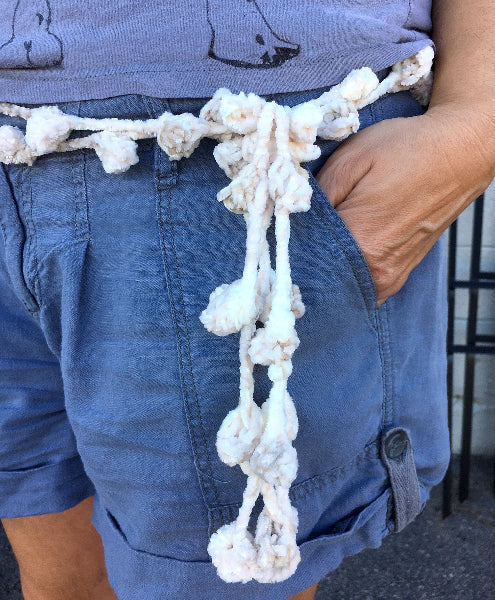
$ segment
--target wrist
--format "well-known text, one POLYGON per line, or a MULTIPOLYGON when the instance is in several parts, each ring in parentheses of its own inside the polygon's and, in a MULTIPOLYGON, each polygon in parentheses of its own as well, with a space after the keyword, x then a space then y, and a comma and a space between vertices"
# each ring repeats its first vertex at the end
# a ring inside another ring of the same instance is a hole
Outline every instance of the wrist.
POLYGON ((458 97, 434 95, 424 116, 433 119, 434 123, 443 125, 449 133, 449 138, 459 145, 459 152, 476 162, 480 174, 486 182, 486 187, 495 177, 495 113, 493 100, 489 103, 480 98, 475 100, 458 97))

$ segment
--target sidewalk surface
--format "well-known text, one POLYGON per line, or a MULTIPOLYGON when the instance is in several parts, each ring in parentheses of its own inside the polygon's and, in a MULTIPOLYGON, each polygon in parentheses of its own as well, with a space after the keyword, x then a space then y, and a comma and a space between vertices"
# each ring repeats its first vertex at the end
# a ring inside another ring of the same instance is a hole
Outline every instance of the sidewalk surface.
MULTIPOLYGON (((353 557, 348 557, 336 571, 332 572, 320 583, 315 600, 495 600, 495 500, 491 488, 493 477, 493 459, 473 459, 470 498, 460 505, 455 498, 453 505, 453 514, 444 521, 441 517, 441 485, 434 489, 430 500, 424 512, 400 534, 388 536, 380 549, 365 551, 353 557)), ((0 526, 0 600, 22 600, 16 566, 7 541, 0 526)))

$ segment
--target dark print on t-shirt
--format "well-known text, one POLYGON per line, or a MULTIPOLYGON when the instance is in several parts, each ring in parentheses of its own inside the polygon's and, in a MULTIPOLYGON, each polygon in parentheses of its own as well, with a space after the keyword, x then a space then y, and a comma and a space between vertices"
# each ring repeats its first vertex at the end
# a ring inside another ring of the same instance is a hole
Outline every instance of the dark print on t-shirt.
POLYGON ((206 0, 207 18, 212 32, 208 56, 232 66, 247 68, 269 68, 278 67, 286 61, 298 55, 300 51, 300 46, 277 35, 263 14, 256 0, 206 0), (229 17, 236 5, 236 21, 229 17), (231 25, 235 22, 240 24, 237 30, 231 25))
POLYGON ((0 46, 0 68, 44 68, 58 66, 63 62, 63 47, 60 39, 50 31, 51 17, 51 8, 48 0, 17 0, 11 21, 11 38, 0 46))

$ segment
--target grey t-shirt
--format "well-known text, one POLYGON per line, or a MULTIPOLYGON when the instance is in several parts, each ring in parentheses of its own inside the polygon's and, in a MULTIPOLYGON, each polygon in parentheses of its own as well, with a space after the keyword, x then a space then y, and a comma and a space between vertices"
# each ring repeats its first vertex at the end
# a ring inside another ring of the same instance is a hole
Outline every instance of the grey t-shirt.
POLYGON ((133 93, 169 98, 210 96, 220 87, 261 94, 312 89, 338 83, 351 69, 367 66, 376 71, 389 66, 429 44, 431 0, 172 0, 159 2, 150 0, 115 0, 108 2, 97 0, 0 0, 0 101, 36 103, 93 99, 133 93))

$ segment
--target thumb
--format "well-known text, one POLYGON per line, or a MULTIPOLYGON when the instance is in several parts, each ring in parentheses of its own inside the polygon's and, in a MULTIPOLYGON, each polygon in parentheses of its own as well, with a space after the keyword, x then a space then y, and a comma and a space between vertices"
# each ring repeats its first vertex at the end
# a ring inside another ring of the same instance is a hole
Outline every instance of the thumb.
POLYGON ((363 177, 370 171, 373 162, 371 152, 367 152, 360 143, 356 143, 359 136, 355 135, 340 146, 328 159, 323 165, 315 177, 316 180, 334 207, 336 207, 345 200, 363 177))

